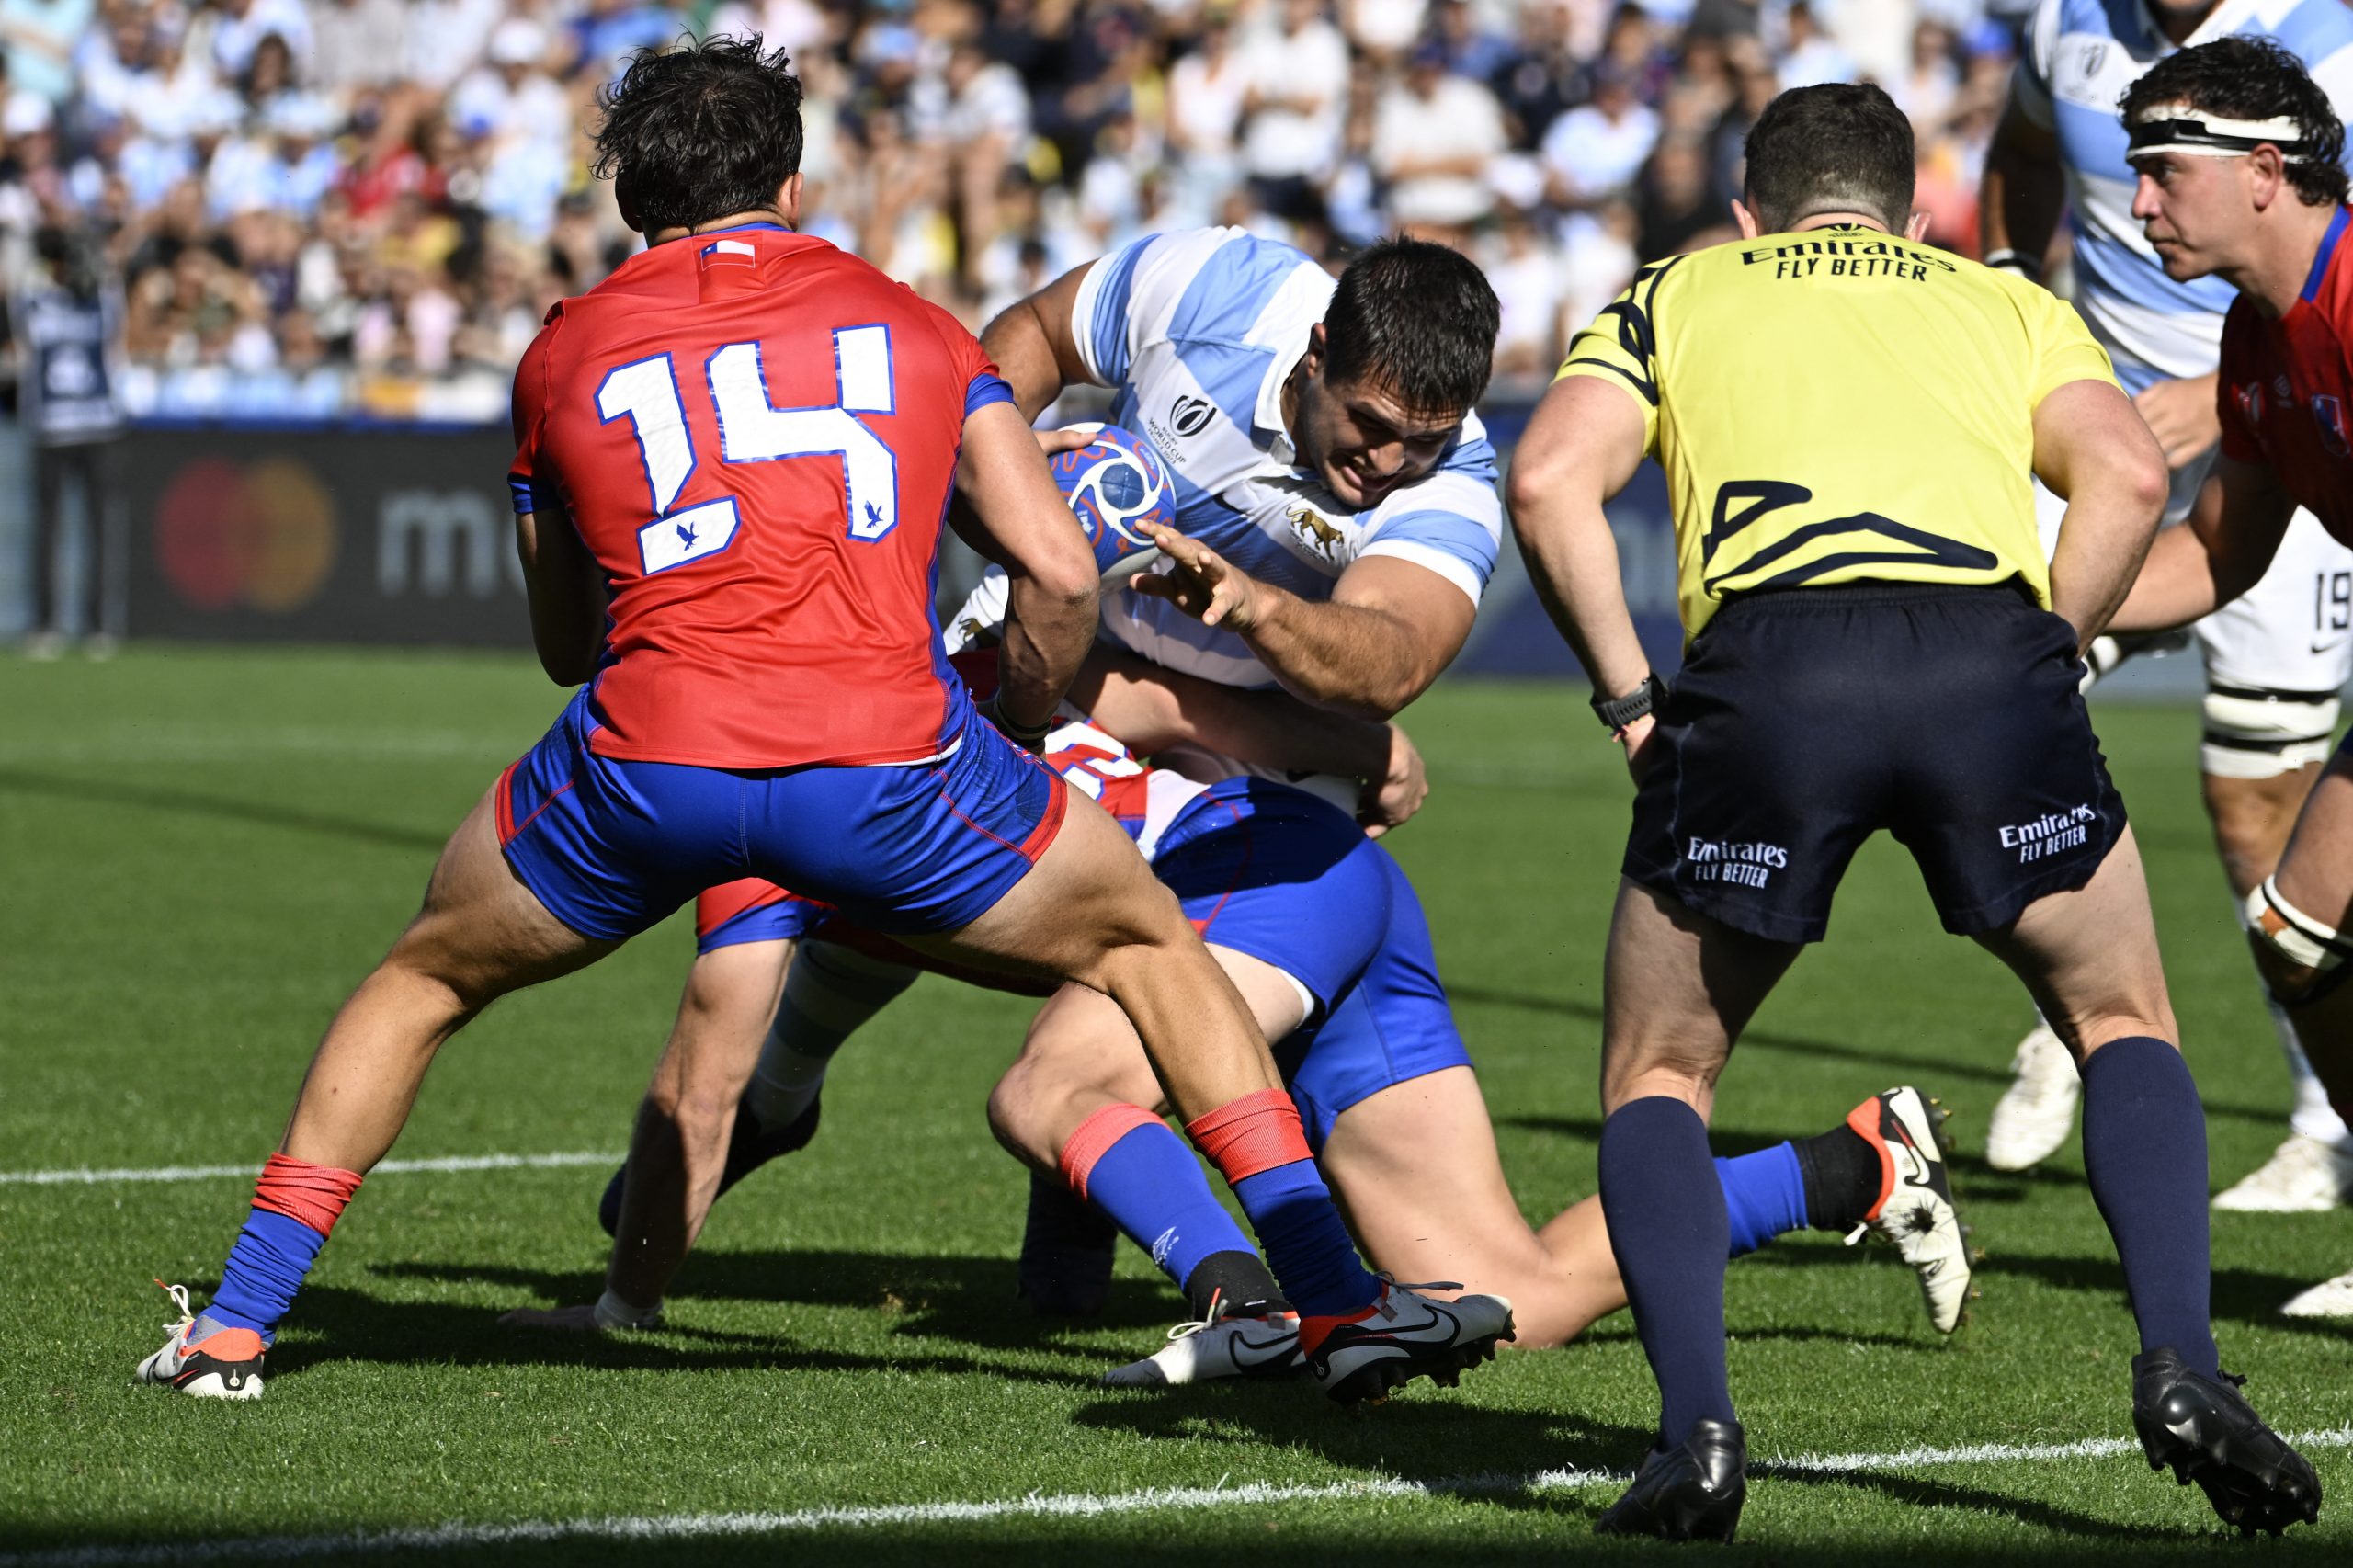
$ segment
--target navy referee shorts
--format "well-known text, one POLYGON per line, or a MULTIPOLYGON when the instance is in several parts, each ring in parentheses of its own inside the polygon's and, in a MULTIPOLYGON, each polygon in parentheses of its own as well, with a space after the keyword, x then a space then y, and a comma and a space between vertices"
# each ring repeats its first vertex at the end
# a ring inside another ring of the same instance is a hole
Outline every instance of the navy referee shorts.
POLYGON ((1728 601, 1697 638, 1660 713, 1653 764, 1639 788, 1624 875, 1725 925, 1771 941, 1821 940, 1836 888, 1857 847, 1883 827, 1912 853, 1947 931, 1969 936, 2006 926, 2036 898, 2085 885, 2127 825, 2081 697, 2075 629, 2015 586, 1867 583, 1755 593, 1728 601))

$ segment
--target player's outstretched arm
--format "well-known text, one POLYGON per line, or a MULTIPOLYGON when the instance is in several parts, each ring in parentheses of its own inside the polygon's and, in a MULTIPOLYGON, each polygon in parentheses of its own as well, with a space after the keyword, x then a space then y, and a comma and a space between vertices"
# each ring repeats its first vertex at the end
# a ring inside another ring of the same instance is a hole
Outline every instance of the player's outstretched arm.
POLYGON ((540 511, 517 516, 516 544, 523 567, 534 646, 545 673, 559 686, 577 686, 591 678, 601 651, 607 606, 605 580, 594 559, 561 508, 542 504, 540 511))
POLYGON ((1645 452, 1645 419, 1630 392, 1588 376, 1574 376, 1553 382, 1529 421, 1508 476, 1506 496, 1516 537, 1540 597, 1593 682, 1597 696, 1614 699, 1633 693, 1652 674, 1625 599, 1618 552, 1602 506, 1631 479, 1645 452))
POLYGON ((2159 525, 2169 486, 2165 457, 2144 422, 2120 388, 2104 378, 2072 381, 2051 391, 2034 408, 2034 472, 2067 504, 2051 563, 2052 609, 2075 626, 2081 648, 2102 632, 2130 589, 2159 525))
POLYGON ((2189 623, 2234 600, 2254 585, 2269 567, 2293 512, 2293 504, 2268 467, 2222 457, 2207 481, 2187 525, 2165 530, 2153 546, 2124 602, 2109 625, 2119 633, 2161 631, 2189 623))
POLYGON ((984 406, 966 420, 957 483, 972 515, 959 527, 976 550, 1006 567, 1010 600, 1000 652, 1000 682, 995 709, 1008 729, 1026 737, 1041 736, 1094 637, 1100 580, 1093 553, 1051 477, 1035 435, 1013 406, 1000 402, 984 406))

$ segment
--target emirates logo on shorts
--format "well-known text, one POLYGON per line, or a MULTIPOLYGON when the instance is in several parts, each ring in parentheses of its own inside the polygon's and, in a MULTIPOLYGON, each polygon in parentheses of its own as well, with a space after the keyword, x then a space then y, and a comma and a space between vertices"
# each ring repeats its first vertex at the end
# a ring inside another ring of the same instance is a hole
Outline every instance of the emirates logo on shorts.
POLYGON ((2088 803, 2081 803, 2063 812, 2047 813, 2024 824, 2000 826, 1997 831, 2004 848, 2016 848, 2019 864, 2026 864, 2086 845, 2090 825, 2097 820, 2097 813, 2088 803))

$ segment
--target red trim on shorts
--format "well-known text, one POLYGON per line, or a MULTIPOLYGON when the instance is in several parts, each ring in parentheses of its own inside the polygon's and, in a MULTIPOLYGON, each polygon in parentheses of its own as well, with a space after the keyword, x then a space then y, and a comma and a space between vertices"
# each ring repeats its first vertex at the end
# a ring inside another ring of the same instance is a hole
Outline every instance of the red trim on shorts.
POLYGON ((1163 1125, 1158 1118, 1142 1107, 1128 1102, 1118 1102, 1100 1108, 1084 1120, 1068 1140, 1060 1153, 1060 1170, 1074 1192, 1082 1199, 1086 1199, 1088 1179, 1099 1160, 1125 1137, 1142 1128, 1163 1125))
POLYGON ((516 824, 508 836, 509 840, 526 831, 562 794, 573 788, 573 780, 568 779, 553 790, 520 823, 516 824))
POLYGON ((1279 1087, 1252 1092, 1187 1124, 1186 1132, 1204 1155, 1216 1165, 1229 1187, 1262 1172, 1312 1158, 1299 1113, 1289 1094, 1279 1087))
MULTIPOLYGON (((1219 895, 1217 903, 1207 915, 1189 921, 1196 933, 1206 939, 1211 926, 1219 916, 1235 891, 1239 890, 1255 858, 1255 835, 1245 834, 1242 857, 1228 888, 1219 895)), ((1245 822, 1233 801, 1222 801, 1216 803, 1230 813, 1237 828, 1245 822)))
POLYGON ((1068 784, 1061 774, 1048 770, 1050 788, 1050 804, 1038 825, 1018 847, 1018 853, 1034 865, 1054 840, 1064 823, 1067 813, 1068 784))
POLYGON ((494 788, 494 805, 496 832, 502 846, 512 840, 516 831, 512 812, 513 776, 524 759, 519 757, 502 771, 494 788))
POLYGON ((292 1159, 281 1153, 273 1153, 267 1162, 256 1189, 252 1207, 291 1218, 324 1236, 329 1235, 337 1219, 364 1179, 358 1173, 292 1159))

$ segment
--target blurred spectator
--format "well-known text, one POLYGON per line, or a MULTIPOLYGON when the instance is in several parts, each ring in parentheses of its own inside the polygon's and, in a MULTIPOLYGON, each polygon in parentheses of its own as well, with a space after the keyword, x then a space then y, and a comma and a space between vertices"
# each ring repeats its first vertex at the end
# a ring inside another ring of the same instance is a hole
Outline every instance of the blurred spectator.
POLYGON ((112 510, 112 463, 124 425, 111 362, 117 337, 115 303, 107 294, 97 257, 83 253, 64 230, 44 225, 34 237, 34 267, 26 287, 8 301, 7 325, 17 351, 20 415, 31 437, 34 476, 28 571, 32 613, 26 652, 37 658, 56 657, 70 632, 68 601, 74 602, 81 631, 94 655, 108 653, 120 632, 120 616, 111 579, 119 548, 112 510), (85 526, 78 591, 61 594, 59 580, 68 489, 77 493, 85 526))
POLYGON ((124 278, 122 397, 136 412, 495 415, 504 378, 553 299, 591 287, 640 244, 586 169, 597 94, 633 51, 699 31, 757 31, 791 51, 806 84, 804 229, 859 253, 972 323, 1142 231, 1222 221, 1294 241, 1328 262, 1399 225, 1432 232, 1483 259, 1506 298, 1506 373, 1535 373, 1647 257, 1721 239, 1748 126, 1782 85, 1871 73, 1888 85, 1919 131, 1922 206, 1940 244, 1972 244, 1976 172, 2007 80, 2004 36, 1975 0, 0 0, 0 283, 18 291, 38 280, 31 237, 45 226, 78 234, 124 278))

